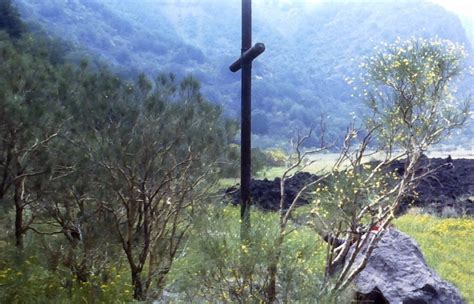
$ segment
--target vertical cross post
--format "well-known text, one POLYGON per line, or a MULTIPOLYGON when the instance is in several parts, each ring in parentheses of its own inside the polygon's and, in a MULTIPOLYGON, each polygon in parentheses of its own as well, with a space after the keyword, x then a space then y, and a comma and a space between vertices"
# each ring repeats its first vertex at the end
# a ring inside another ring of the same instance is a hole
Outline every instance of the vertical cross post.
POLYGON ((252 5, 251 0, 242 0, 242 40, 241 57, 230 66, 231 72, 236 72, 241 69, 241 151, 241 215, 242 227, 241 234, 245 235, 245 231, 250 227, 250 218, 249 207, 250 209, 251 191, 251 91, 252 61, 258 56, 264 52, 265 48, 264 44, 258 43, 252 48, 252 5))
MULTIPOLYGON (((250 225, 250 213, 249 213, 251 194, 251 123, 251 87, 252 61, 242 61, 241 84, 241 221, 246 230, 250 225)), ((251 0, 242 0, 242 43, 241 56, 252 47, 252 13, 251 0)))

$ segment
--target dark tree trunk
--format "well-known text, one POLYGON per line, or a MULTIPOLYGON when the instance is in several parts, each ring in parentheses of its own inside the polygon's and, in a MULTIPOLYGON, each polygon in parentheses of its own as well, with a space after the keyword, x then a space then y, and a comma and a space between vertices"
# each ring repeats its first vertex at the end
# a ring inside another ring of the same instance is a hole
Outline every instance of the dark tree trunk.
POLYGON ((273 263, 268 267, 269 275, 269 282, 268 284, 266 294, 267 292, 267 302, 270 303, 274 303, 276 300, 276 288, 277 268, 277 263, 273 263))
POLYGON ((25 230, 24 225, 24 206, 22 196, 22 191, 23 179, 19 179, 19 180, 15 182, 14 200, 15 208, 15 244, 17 248, 22 249, 24 246, 24 234, 25 230))
POLYGON ((8 146, 5 150, 6 155, 5 160, 3 164, 3 172, 1 181, 0 186, 0 200, 5 196, 10 186, 10 182, 8 181, 10 172, 10 166, 13 158, 12 153, 12 151, 15 145, 15 132, 10 132, 10 138, 8 146))
POLYGON ((280 233, 276 241, 276 251, 268 267, 268 286, 266 287, 266 291, 267 303, 275 303, 277 300, 277 292, 276 287, 278 268, 280 262, 281 252, 281 247, 283 243, 284 239, 284 226, 280 226, 280 233))
POLYGON ((146 299, 146 295, 145 291, 143 287, 143 283, 141 279, 141 272, 136 269, 132 269, 132 283, 134 290, 134 296, 133 294, 134 299, 141 301, 145 301, 146 299))

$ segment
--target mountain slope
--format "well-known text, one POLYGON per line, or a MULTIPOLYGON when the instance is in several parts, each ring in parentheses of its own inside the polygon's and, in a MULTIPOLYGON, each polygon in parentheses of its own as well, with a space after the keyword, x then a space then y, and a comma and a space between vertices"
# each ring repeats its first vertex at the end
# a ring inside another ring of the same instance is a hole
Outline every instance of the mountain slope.
POLYGON ((180 61, 184 62, 195 61, 202 61, 203 57, 201 52, 184 42, 165 24, 158 24, 154 29, 145 27, 139 22, 140 20, 129 15, 118 14, 99 1, 91 0, 84 1, 78 0, 53 0, 49 1, 17 1, 23 18, 31 22, 38 23, 51 33, 73 43, 77 46, 89 49, 93 55, 118 68, 125 74, 134 74, 141 71, 150 70, 151 65, 156 70, 173 70, 172 62, 180 61), (187 54, 181 57, 176 54, 187 54))
MULTIPOLYGON (((343 132, 352 112, 360 113, 360 102, 351 96, 351 88, 344 82, 344 77, 357 74, 361 57, 369 55, 374 47, 383 42, 392 42, 398 37, 432 37, 437 36, 466 44, 468 51, 472 53, 470 45, 462 25, 458 17, 435 4, 412 2, 387 2, 370 4, 345 2, 332 3, 326 2, 311 6, 305 5, 304 1, 282 2, 274 0, 263 0, 254 2, 254 42, 263 41, 268 49, 254 64, 254 123, 255 143, 262 145, 272 145, 292 137, 299 130, 316 125, 321 115, 328 116, 329 137, 336 138, 343 132)), ((228 115, 238 117, 240 104, 240 76, 229 72, 228 65, 238 57, 240 50, 240 0, 210 1, 177 0, 173 1, 95 0, 67 0, 35 1, 19 0, 18 3, 24 16, 45 26, 50 32, 87 48, 119 69, 122 74, 131 76, 142 70, 153 76, 159 71, 172 72, 179 74, 192 73, 203 82, 203 90, 211 100, 224 106, 228 115)))

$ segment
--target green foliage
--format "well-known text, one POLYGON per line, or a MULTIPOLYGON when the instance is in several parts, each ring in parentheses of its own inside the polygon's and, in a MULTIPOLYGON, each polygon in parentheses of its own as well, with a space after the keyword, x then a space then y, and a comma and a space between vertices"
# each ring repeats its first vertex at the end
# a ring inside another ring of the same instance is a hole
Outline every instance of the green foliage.
POLYGON ((474 249, 474 238, 472 232, 474 229, 474 220, 471 218, 437 218, 433 216, 409 214, 400 218, 395 221, 396 226, 402 231, 413 237, 418 243, 429 266, 433 268, 440 276, 455 285, 460 291, 468 304, 474 302, 474 287, 471 283, 471 279, 473 275, 474 263, 472 257, 472 253, 474 249))
MULTIPOLYGON (((372 48, 382 42, 392 43, 399 36, 405 39, 413 36, 428 38, 436 36, 466 45, 467 52, 469 43, 459 19, 453 14, 434 4, 425 2, 385 1, 380 3, 324 2, 312 6, 303 1, 260 1, 254 3, 255 35, 270 47, 254 64, 253 117, 254 145, 264 148, 277 146, 284 147, 297 132, 317 125, 321 115, 326 119, 326 142, 339 144, 353 112, 360 116, 364 113, 360 100, 350 97, 354 90, 344 82, 345 75, 357 75, 360 70, 357 65, 359 59, 372 53, 372 48)), ((154 76, 159 71, 171 71, 180 77, 191 71, 203 84, 203 94, 210 100, 222 106, 226 114, 234 118, 239 117, 239 77, 229 72, 228 66, 238 56, 240 33, 239 0, 217 1, 211 5, 206 2, 193 2, 192 6, 174 1, 164 5, 158 2, 125 0, 119 1, 35 1, 17 0, 18 5, 23 15, 29 20, 41 23, 52 33, 86 48, 92 53, 91 57, 104 59, 122 74, 132 78, 142 71, 154 76)), ((307 146, 320 146, 319 139, 307 142, 307 146)), ((316 135, 323 131, 316 126, 316 135)), ((468 80, 464 90, 470 90, 468 80)))
MULTIPOLYGON (((91 275, 90 283, 78 283, 65 267, 55 271, 50 268, 49 259, 40 245, 33 251, 28 251, 26 260, 20 262, 14 258, 19 253, 0 243, 1 254, 0 273, 0 301, 7 303, 29 303, 33 301, 40 302, 59 303, 68 302, 73 303, 96 302, 100 303, 121 302, 130 302, 132 291, 129 281, 129 269, 116 261, 109 264, 104 272, 91 275), (73 284, 68 288, 68 280, 73 284), (73 298, 68 295, 70 291, 73 298)), ((192 233, 197 239, 192 238, 173 268, 168 283, 169 291, 188 291, 187 295, 180 295, 173 300, 176 302, 203 299, 201 295, 204 291, 211 292, 209 298, 216 294, 230 296, 225 290, 213 289, 209 289, 202 284, 206 274, 217 272, 217 265, 233 260, 238 269, 240 241, 239 243, 238 209, 231 207, 218 207, 200 216, 192 233), (210 223, 213 228, 207 232, 202 230, 210 223), (196 235, 202 231, 205 235, 196 235), (219 229, 224 232, 219 235, 219 229)), ((472 243, 469 239, 473 224, 471 219, 441 219, 424 215, 406 215, 395 221, 396 227, 414 238, 421 247, 428 264, 441 276, 457 286, 467 301, 472 301, 473 291, 469 284, 472 243)), ((285 275, 289 275, 296 292, 313 293, 316 285, 312 272, 321 273, 324 262, 324 246, 312 231, 299 228, 290 234, 285 253, 288 257, 285 275), (296 275, 290 275, 296 270, 296 275)), ((257 213, 254 219, 262 237, 275 234, 270 231, 276 215, 267 213, 257 213)), ((267 244, 266 251, 262 253, 263 258, 255 257, 256 261, 265 265, 265 258, 271 249, 266 239, 259 239, 259 245, 267 244)), ((224 267, 225 271, 236 273, 235 269, 224 267)), ((313 303, 310 297, 296 296, 301 299, 309 299, 313 303)), ((226 284, 221 281, 222 287, 226 284)))
POLYGON ((28 136, 34 138, 40 138, 42 136, 33 132, 47 132, 52 124, 56 124, 61 120, 60 109, 60 103, 57 95, 58 85, 55 80, 58 78, 58 71, 54 69, 48 60, 21 51, 20 47, 16 47, 8 41, 2 41, 0 48, 1 70, 3 72, 0 79, 2 109, 0 113, 2 120, 1 126, 3 131, 9 128, 24 132, 23 140, 28 140, 28 136))
POLYGON ((257 173, 259 172, 267 166, 268 166, 267 158, 267 154, 265 152, 258 148, 252 148, 251 154, 252 160, 252 172, 257 173))
MULTIPOLYGON (((252 213, 253 227, 248 241, 241 243, 237 208, 210 205, 214 185, 227 169, 223 164, 238 160, 238 147, 232 144, 236 129, 235 122, 224 118, 222 108, 208 102, 201 91, 201 84, 194 78, 161 73, 152 80, 140 73, 134 80, 126 80, 104 67, 98 68, 83 61, 76 65, 67 63, 69 48, 54 47, 62 43, 43 37, 42 42, 30 34, 16 40, 0 32, 0 222, 7 232, 0 236, 0 302, 50 302, 100 302, 107 303, 159 297, 164 288, 181 293, 184 301, 263 301, 267 295, 271 268, 277 259, 278 296, 285 301, 327 302, 315 287, 328 282, 325 276, 325 252, 319 236, 309 228, 290 221, 283 229, 280 214, 252 213)), ((384 207, 376 193, 387 191, 386 177, 357 166, 351 170, 332 174, 331 185, 316 191, 322 207, 335 219, 352 228, 354 222, 348 223, 363 206, 375 201, 384 207), (340 189, 353 189, 348 194, 340 189)), ((304 116, 308 111, 283 97, 277 107, 291 110, 279 112, 271 122, 264 110, 257 116, 261 133, 276 126, 284 127, 288 112, 295 116, 304 116)), ((132 37, 133 25, 128 26, 105 6, 92 0, 86 3, 70 1, 66 5, 70 11, 74 7, 91 8, 132 37)), ((282 165, 286 158, 281 150, 264 151, 254 150, 254 172, 265 166, 282 165)), ((52 1, 42 6, 23 4, 52 20, 63 20, 62 1, 52 1)), ((434 82, 439 64, 418 71, 423 76, 419 86, 427 85, 432 95, 437 91, 434 82)), ((187 53, 182 48, 175 54, 165 54, 166 59, 174 58, 187 64, 204 60, 201 53, 190 47, 193 59, 187 61, 187 53)), ((121 60, 137 60, 131 53, 120 50, 111 55, 121 60)), ((155 48, 147 44, 149 36, 144 36, 138 45, 148 51, 155 48)), ((115 41, 106 41, 101 47, 114 49, 115 41)), ((412 70, 404 69, 400 75, 415 77, 412 70)), ((437 56, 441 60, 458 58, 454 57, 437 56)), ((328 226, 340 227, 339 223, 329 222, 328 226)), ((449 115, 442 111, 442 118, 450 119, 449 115)), ((102 41, 99 32, 94 40, 102 41)), ((288 93, 295 89, 288 85, 288 93)))
MULTIPOLYGON (((252 158, 252 172, 256 175, 262 174, 262 172, 268 168, 279 166, 285 166, 287 159, 287 157, 283 151, 279 149, 275 149, 263 150, 259 148, 252 148, 251 156, 252 158)), ((221 165, 222 175, 228 178, 234 177, 235 178, 240 176, 240 146, 235 144, 229 144, 227 151, 227 160, 221 165)))
POLYGON ((337 291, 345 290, 364 267, 384 230, 394 217, 404 200, 408 200, 421 179, 427 174, 419 169, 422 154, 431 145, 438 142, 455 128, 462 126, 468 115, 468 104, 457 102, 453 96, 451 85, 454 80, 462 74, 464 54, 462 47, 448 41, 413 39, 405 42, 400 41, 376 50, 375 55, 367 59, 361 68, 365 69, 362 78, 365 89, 362 94, 367 98, 371 115, 367 120, 366 129, 362 131, 350 127, 344 140, 344 148, 332 171, 316 189, 315 193, 316 205, 311 212, 314 217, 313 223, 320 234, 329 240, 336 238, 340 240, 336 243, 330 242, 327 266, 330 272, 336 270, 343 259, 345 264, 336 274, 336 286, 328 288, 337 291), (379 145, 377 152, 381 152, 382 161, 366 165, 364 158, 374 153, 366 151, 374 142, 379 145), (406 157, 400 175, 386 171, 400 157, 406 157), (363 261, 353 264, 357 257, 363 261), (372 238, 368 237, 369 230, 373 232, 372 238))
MULTIPOLYGON (((226 148, 235 135, 234 123, 224 118, 220 107, 206 101, 202 95, 199 82, 191 76, 179 80, 172 74, 159 74, 152 83, 145 75, 140 75, 136 81, 126 81, 104 68, 94 69, 85 60, 78 65, 62 63, 67 54, 51 52, 47 38, 36 39, 34 35, 27 35, 22 39, 13 42, 5 35, 0 42, 0 119, 0 201, 2 209, 0 221, 5 221, 10 232, 13 225, 17 248, 31 250, 29 240, 33 233, 43 235, 44 257, 25 251, 25 257, 49 260, 48 269, 37 268, 38 275, 46 278, 44 284, 59 287, 56 277, 62 276, 66 281, 61 283, 66 290, 63 295, 74 302, 84 298, 110 302, 109 293, 116 295, 126 290, 136 298, 145 299, 150 286, 159 293, 170 267, 190 224, 194 208, 205 202, 205 198, 220 174, 219 163, 226 160, 226 148), (104 278, 115 274, 110 269, 116 261, 122 261, 126 255, 130 272, 126 279, 134 290, 118 285, 113 286, 104 278)), ((49 296, 41 290, 15 288, 13 280, 6 283, 8 302, 17 300, 16 290, 27 298, 49 296)), ((17 278, 28 288, 30 276, 17 278)), ((11 244, 12 232, 2 237, 2 241, 11 244)), ((36 275, 31 277, 42 282, 36 275)), ((4 267, 13 269, 12 264, 4 267)))
MULTIPOLYGON (((172 280, 170 284, 173 291, 186 293, 186 301, 217 301, 227 303, 237 302, 244 303, 263 301, 265 296, 264 289, 267 283, 267 269, 269 261, 277 249, 275 243, 278 236, 278 214, 263 213, 256 210, 252 211, 252 226, 250 242, 246 244, 241 244, 240 235, 239 212, 238 208, 226 206, 211 206, 202 212, 193 226, 192 233, 183 255, 176 262, 171 274, 172 280), (245 283, 245 276, 250 276, 250 282, 245 283), (248 284, 252 286, 249 293, 248 284)), ((318 291, 316 287, 324 274, 324 245, 315 233, 307 228, 297 228, 288 235, 282 247, 282 260, 279 274, 281 278, 278 289, 283 299, 290 301, 309 302, 316 303, 318 298, 318 291)))
MULTIPOLYGON (((375 208, 385 208, 392 202, 393 196, 383 197, 390 189, 398 178, 397 173, 385 173, 380 170, 374 171, 373 166, 366 164, 357 168, 352 168, 339 172, 332 172, 324 182, 316 186, 315 193, 315 197, 314 206, 311 212, 318 215, 313 222, 320 231, 332 231, 340 229, 345 230, 355 229, 353 220, 361 211, 365 207, 371 205, 375 208)), ((356 224, 367 225, 374 225, 370 221, 370 217, 364 217, 356 224)))
POLYGON ((374 118, 370 123, 383 126, 376 131, 379 140, 386 144, 400 146, 405 150, 416 145, 424 151, 429 145, 438 143, 442 139, 449 135, 453 128, 461 126, 467 119, 471 100, 461 100, 456 97, 456 85, 462 77, 466 68, 465 62, 467 55, 463 46, 447 40, 433 39, 413 39, 405 41, 398 40, 395 44, 384 45, 382 49, 378 49, 373 56, 369 58, 360 66, 365 70, 362 79, 367 88, 362 92, 374 114, 374 118))
POLYGON ((53 66, 46 58, 29 53, 20 41, 13 42, 8 39, 3 39, 0 43, 0 68, 2 72, 0 76, 0 170, 1 174, 0 183, 0 204, 10 207, 14 205, 16 213, 15 229, 17 246, 21 247, 23 236, 29 228, 33 217, 26 219, 26 211, 31 209, 36 200, 31 194, 34 188, 41 188, 41 179, 51 168, 45 160, 48 145, 56 138, 61 128, 61 124, 65 117, 62 104, 58 94, 59 87, 58 82, 60 71, 53 66))
POLYGON ((0 302, 5 303, 104 303, 125 303, 130 301, 132 293, 127 268, 117 263, 110 263, 100 272, 92 273, 89 280, 85 282, 77 281, 67 267, 62 266, 52 269, 50 262, 51 256, 44 252, 40 244, 40 238, 35 237, 32 244, 30 243, 27 250, 22 252, 5 246, 1 246, 0 281, 0 302))
POLYGON ((6 31, 12 38, 19 38, 25 30, 25 25, 24 25, 16 8, 12 4, 12 0, 0 0, 0 30, 6 31))
POLYGON ((236 144, 229 144, 228 148, 227 149, 227 161, 221 164, 221 168, 223 176, 227 178, 236 177, 240 176, 240 148, 241 147, 236 144))

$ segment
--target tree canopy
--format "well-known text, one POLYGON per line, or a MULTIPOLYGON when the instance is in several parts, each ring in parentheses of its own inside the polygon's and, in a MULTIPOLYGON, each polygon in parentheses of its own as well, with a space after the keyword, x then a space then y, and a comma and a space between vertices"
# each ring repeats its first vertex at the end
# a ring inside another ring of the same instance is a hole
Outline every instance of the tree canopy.
POLYGON ((467 55, 463 45, 446 40, 437 39, 412 39, 404 41, 399 40, 392 44, 387 44, 376 50, 374 55, 368 58, 360 67, 366 71, 362 76, 362 82, 368 86, 362 90, 362 95, 375 115, 371 122, 383 126, 378 134, 380 139, 386 142, 396 142, 404 148, 416 146, 423 152, 428 146, 436 143, 447 136, 454 128, 461 125, 466 121, 472 101, 468 98, 463 100, 457 94, 457 87, 467 68, 467 55))
POLYGON ((25 30, 25 26, 23 22, 20 17, 19 13, 16 7, 13 6, 11 0, 0 0, 0 30, 6 31, 11 37, 15 38, 19 38, 24 31, 25 30))

